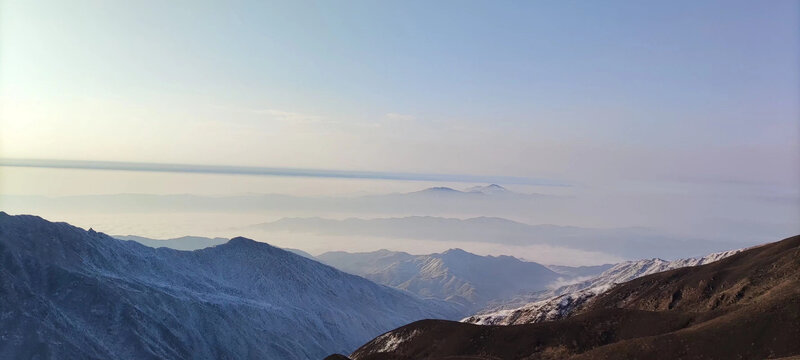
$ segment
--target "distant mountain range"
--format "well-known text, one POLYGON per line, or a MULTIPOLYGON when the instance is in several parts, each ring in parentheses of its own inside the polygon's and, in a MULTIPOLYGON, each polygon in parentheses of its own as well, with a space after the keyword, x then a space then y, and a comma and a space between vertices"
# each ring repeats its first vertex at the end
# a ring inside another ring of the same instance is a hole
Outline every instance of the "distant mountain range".
POLYGON ((511 191, 499 185, 493 184, 460 190, 447 187, 434 187, 412 192, 347 196, 297 196, 277 194, 249 194, 229 196, 207 196, 187 194, 120 194, 63 196, 58 197, 15 195, 4 195, 3 202, 4 207, 27 212, 49 211, 76 212, 222 212, 227 213, 260 211, 327 213, 402 214, 431 214, 438 213, 511 215, 523 211, 540 211, 545 202, 564 200, 564 197, 539 194, 526 194, 511 191))
MULTIPOLYGON (((780 200, 781 206, 789 206, 778 216, 772 214, 746 219, 724 219, 696 209, 676 214, 670 196, 659 197, 657 212, 644 214, 637 211, 637 197, 629 197, 607 200, 616 207, 607 211, 603 200, 582 195, 578 188, 549 188, 552 194, 524 193, 512 190, 497 184, 461 188, 437 186, 403 193, 369 194, 362 192, 345 196, 301 196, 253 193, 219 196, 188 194, 112 194, 53 196, 2 194, 2 209, 9 212, 43 214, 56 218, 67 219, 85 226, 102 226, 106 232, 143 235, 163 233, 178 236, 192 233, 231 237, 229 230, 257 223, 261 219, 321 217, 335 219, 347 217, 367 218, 399 218, 413 215, 463 219, 484 217, 509 219, 537 226, 551 224, 584 226, 583 233, 573 229, 552 238, 547 229, 538 229, 526 237, 524 233, 507 233, 486 228, 476 235, 464 237, 465 241, 476 241, 507 244, 547 243, 553 246, 604 251, 602 244, 609 244, 604 262, 652 257, 679 258, 736 247, 745 247, 798 232, 798 225, 791 216, 795 208, 789 199, 780 200), (164 213, 166 223, 147 214, 164 213), (634 227, 641 225, 652 228, 634 227)), ((446 238, 458 242, 457 232, 441 230, 432 240, 446 238)), ((454 244, 447 247, 468 247, 454 244)), ((774 204, 772 199, 761 199, 774 204)))
MULTIPOLYGON (((122 240, 136 241, 141 244, 151 247, 158 248, 162 247, 180 250, 192 251, 223 244, 230 240, 226 238, 212 238, 196 236, 186 236, 168 239, 155 239, 133 235, 113 235, 113 237, 122 240)), ((282 249, 310 259, 315 259, 312 255, 302 250, 289 248, 282 249)))
POLYGON ((179 250, 186 250, 188 251, 201 249, 226 243, 230 240, 226 238, 211 238, 195 236, 186 236, 162 240, 132 235, 115 235, 112 237, 122 240, 127 240, 134 241, 147 246, 157 248, 164 247, 179 250))
POLYGON ((614 266, 614 264, 602 264, 604 265, 586 266, 579 266, 575 267, 571 266, 555 265, 548 265, 548 268, 560 274, 571 277, 575 278, 584 277, 590 277, 598 275, 605 271, 614 266))
MULTIPOLYGON (((544 266, 507 256, 480 256, 458 249, 452 249, 440 254, 418 255, 386 250, 364 253, 352 253, 340 251, 324 253, 315 257, 301 250, 285 248, 283 249, 311 259, 315 259, 345 272, 364 277, 378 283, 411 292, 421 297, 439 299, 457 304, 462 311, 467 313, 478 310, 490 304, 508 303, 509 298, 533 291, 540 291, 557 281, 565 281, 597 274, 613 265, 575 267, 563 266, 544 266)), ((131 235, 113 236, 118 239, 135 241, 148 246, 158 248, 162 247, 180 250, 197 250, 226 243, 229 239, 192 236, 161 240, 131 235)))
POLYGON ((386 250, 364 253, 328 252, 316 257, 322 262, 347 272, 358 275, 379 283, 408 291, 425 298, 439 299, 459 304, 467 311, 479 309, 492 301, 502 300, 524 292, 542 290, 562 276, 537 263, 523 261, 510 256, 480 256, 458 249, 452 249, 441 253, 426 255, 412 255, 402 252, 394 252, 386 250))
MULTIPOLYGON (((681 258, 700 253, 708 253, 730 248, 730 244, 677 238, 663 235, 651 229, 638 227, 602 229, 551 225, 531 225, 497 217, 480 217, 464 219, 427 216, 410 216, 406 217, 363 219, 359 218, 335 219, 328 219, 316 217, 304 218, 284 218, 276 221, 254 225, 250 228, 265 231, 277 231, 325 235, 427 240, 432 241, 452 241, 490 243, 519 246, 532 245, 540 245, 599 252, 630 259, 653 257, 681 258)), ((427 190, 449 194, 452 190, 434 190, 427 190)))
POLYGON ((529 295, 530 303, 514 308, 509 308, 510 304, 518 303, 526 297, 520 297, 502 306, 500 310, 492 311, 485 311, 461 321, 465 322, 484 325, 513 325, 555 320, 567 317, 575 310, 591 299, 611 289, 616 285, 647 275, 684 267, 702 265, 716 261, 738 253, 743 250, 731 250, 700 257, 668 261, 655 258, 624 262, 612 266, 601 274, 591 279, 534 294, 529 295))
POLYGON ((72 359, 318 359, 332 352, 348 352, 378 334, 411 321, 427 318, 455 318, 457 310, 442 301, 422 300, 411 294, 383 286, 269 245, 242 238, 234 238, 226 243, 194 251, 147 247, 136 242, 119 240, 91 230, 87 231, 62 223, 52 223, 35 216, 12 216, 0 211, 0 310, 0 359, 60 358, 72 359))
POLYGON ((508 196, 512 196, 516 198, 540 198, 547 197, 546 195, 538 194, 524 194, 511 191, 502 186, 496 184, 484 185, 470 187, 463 190, 459 190, 448 187, 432 187, 420 191, 404 194, 407 195, 423 195, 446 196, 493 196, 497 197, 508 196))
MULTIPOLYGON (((690 266, 643 276, 616 286, 579 305, 566 317, 559 320, 510 326, 498 325, 480 325, 439 320, 422 320, 380 335, 351 354, 349 358, 354 360, 467 359, 710 359, 753 359, 780 358, 800 355, 800 278, 800 235, 779 242, 753 248, 734 254, 720 254, 723 259, 698 266, 690 266)), ((642 263, 640 267, 630 265, 625 273, 636 274, 660 268, 642 263)), ((688 261, 688 265, 715 259, 688 261)), ((349 359, 341 354, 330 359, 349 359)))
POLYGON ((504 195, 512 192, 505 188, 499 185, 495 184, 492 184, 484 186, 476 186, 468 188, 464 191, 475 193, 480 193, 488 195, 504 195))

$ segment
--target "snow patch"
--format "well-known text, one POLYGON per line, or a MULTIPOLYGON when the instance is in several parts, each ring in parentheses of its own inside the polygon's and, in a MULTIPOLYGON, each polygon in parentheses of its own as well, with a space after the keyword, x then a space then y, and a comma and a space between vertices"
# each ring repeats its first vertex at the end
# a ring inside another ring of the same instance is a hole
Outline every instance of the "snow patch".
POLYGON ((396 350, 401 344, 414 338, 420 334, 419 330, 416 329, 407 334, 391 332, 382 335, 375 340, 381 346, 377 352, 392 352, 396 350))
MULTIPOLYGON (((572 312, 597 296, 607 291, 617 284, 623 283, 643 276, 684 267, 703 265, 720 260, 747 249, 738 249, 723 252, 713 253, 706 256, 668 261, 657 258, 623 262, 612 267, 596 277, 577 283, 538 293, 529 294, 527 303, 521 306, 512 307, 508 304, 496 307, 461 320, 463 322, 481 325, 509 325, 558 320, 569 316, 572 312)), ((515 299, 511 304, 519 304, 524 298, 515 299)))

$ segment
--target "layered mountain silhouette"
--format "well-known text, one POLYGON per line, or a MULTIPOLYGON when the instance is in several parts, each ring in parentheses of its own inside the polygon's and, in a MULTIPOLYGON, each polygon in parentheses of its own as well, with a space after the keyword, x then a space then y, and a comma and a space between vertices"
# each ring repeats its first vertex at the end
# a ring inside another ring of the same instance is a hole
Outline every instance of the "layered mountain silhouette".
POLYGON ((493 300, 503 300, 525 292, 542 290, 563 276, 537 263, 524 261, 510 256, 481 256, 458 249, 451 249, 444 252, 426 255, 412 255, 407 253, 382 250, 374 252, 362 253, 331 252, 322 254, 317 257, 320 261, 344 271, 365 277, 375 282, 411 292, 425 298, 441 299, 461 305, 466 313, 483 307, 493 300))
POLYGON ((226 238, 213 238, 194 236, 186 236, 162 240, 133 235, 116 235, 112 237, 122 240, 126 240, 135 241, 144 245, 155 248, 164 247, 179 250, 197 250, 223 244, 230 240, 226 238))
MULTIPOLYGON (((254 230, 340 236, 373 237, 377 239, 409 239, 450 242, 455 241, 519 246, 540 245, 597 252, 629 259, 635 259, 652 257, 681 258, 700 253, 707 253, 724 250, 731 247, 730 243, 688 239, 668 236, 649 228, 637 227, 611 228, 591 228, 545 224, 533 225, 497 217, 477 217, 464 219, 433 216, 404 216, 406 217, 329 219, 320 217, 288 218, 254 225, 242 230, 254 230)), ((444 197, 454 196, 463 197, 495 197, 495 195, 487 196, 482 193, 468 193, 447 188, 443 189, 435 188, 424 191, 437 193, 444 197)))
POLYGON ((377 337, 354 352, 350 357, 357 360, 376 359, 624 359, 762 359, 800 355, 800 235, 777 242, 749 249, 705 265, 686 267, 645 276, 616 286, 582 305, 568 318, 556 321, 512 326, 478 325, 439 320, 424 320, 407 325, 377 337))
POLYGON ((0 211, 0 359, 60 358, 67 359, 313 359, 335 352, 348 352, 378 334, 406 323, 425 318, 454 318, 456 312, 451 306, 440 301, 422 300, 408 293, 386 287, 269 245, 242 238, 235 238, 223 244, 195 251, 147 247, 136 242, 119 240, 92 230, 87 231, 64 223, 52 223, 35 216, 12 216, 0 211))
POLYGON ((339 211, 365 213, 427 213, 434 210, 447 212, 458 209, 475 214, 481 214, 490 209, 504 213, 513 214, 516 209, 522 208, 531 209, 539 207, 542 201, 558 201, 562 197, 539 194, 524 194, 511 191, 499 185, 492 184, 485 186, 477 186, 461 190, 445 187, 432 187, 412 192, 383 194, 363 194, 351 196, 296 196, 281 194, 249 194, 226 196, 207 196, 188 194, 134 194, 78 195, 53 197, 33 195, 4 195, 4 204, 12 208, 33 211, 44 209, 65 210, 71 212, 79 211, 124 212, 154 211, 183 212, 220 212, 265 211, 276 210, 281 212, 292 211, 339 211))
MULTIPOLYGON (((137 242, 147 246, 157 248, 164 247, 179 250, 197 250, 223 244, 231 239, 217 237, 213 238, 197 236, 185 236, 176 238, 164 239, 156 239, 133 235, 113 235, 113 237, 122 240, 129 240, 137 242)), ((307 258, 314 259, 314 256, 302 250, 290 248, 282 248, 285 250, 307 258)))

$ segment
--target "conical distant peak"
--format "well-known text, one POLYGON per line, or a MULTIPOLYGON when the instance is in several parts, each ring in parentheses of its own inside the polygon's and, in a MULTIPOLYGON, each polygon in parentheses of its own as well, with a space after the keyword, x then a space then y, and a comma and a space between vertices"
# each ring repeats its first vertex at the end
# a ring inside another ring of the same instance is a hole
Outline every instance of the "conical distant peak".
POLYGON ((456 192, 458 191, 454 189, 449 187, 440 186, 438 187, 433 187, 426 189, 427 191, 442 192, 456 192))
POLYGON ((250 246, 255 245, 259 243, 254 240, 248 238, 242 237, 234 237, 227 242, 228 245, 235 246, 250 246))
POLYGON ((497 184, 493 184, 482 186, 476 186, 466 189, 467 192, 477 193, 490 194, 496 194, 508 192, 508 190, 502 186, 497 184))
POLYGON ((442 253, 444 255, 452 255, 459 256, 470 255, 471 253, 459 248, 452 248, 447 250, 442 253))

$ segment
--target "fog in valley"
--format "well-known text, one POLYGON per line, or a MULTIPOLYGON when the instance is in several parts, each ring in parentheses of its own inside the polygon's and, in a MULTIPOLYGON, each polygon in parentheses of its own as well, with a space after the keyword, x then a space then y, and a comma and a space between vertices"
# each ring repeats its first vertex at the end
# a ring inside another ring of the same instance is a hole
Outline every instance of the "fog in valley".
POLYGON ((284 247, 297 248, 313 254, 336 250, 362 252, 386 249, 421 254, 460 248, 479 254, 510 255, 546 264, 588 265, 651 257, 678 258, 743 247, 797 233, 798 196, 791 188, 742 183, 663 182, 631 182, 611 188, 593 184, 565 183, 543 185, 308 177, 292 177, 105 170, 3 167, 3 190, 0 207, 11 214, 30 213, 115 235, 135 235, 158 239, 192 236, 232 238, 240 235, 284 247))

